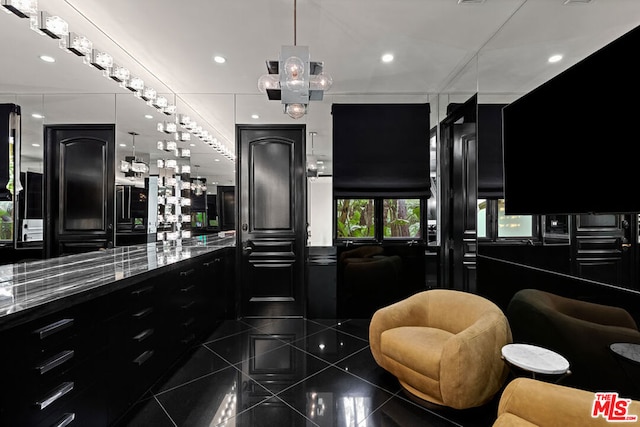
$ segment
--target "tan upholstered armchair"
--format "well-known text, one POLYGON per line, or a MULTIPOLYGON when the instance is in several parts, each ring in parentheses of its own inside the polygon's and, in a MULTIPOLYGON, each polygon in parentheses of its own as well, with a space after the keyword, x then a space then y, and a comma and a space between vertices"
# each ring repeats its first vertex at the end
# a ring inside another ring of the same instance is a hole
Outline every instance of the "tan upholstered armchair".
POLYGON ((635 391, 633 381, 627 375, 619 361, 609 347, 612 343, 621 342, 640 344, 640 333, 631 315, 622 308, 592 303, 564 297, 535 289, 525 289, 516 293, 510 302, 506 312, 515 341, 538 345, 560 353, 570 361, 572 374, 562 380, 564 384, 592 391, 599 390, 618 391, 625 394, 635 391))
POLYGON ((437 289, 422 292, 379 310, 373 315, 369 331, 371 351, 377 363, 398 378, 401 384, 408 392, 426 401, 459 409, 479 406, 489 401, 503 385, 509 370, 501 358, 501 348, 511 341, 511 332, 506 318, 500 309, 490 301, 474 294, 451 290, 437 289))
MULTIPOLYGON (((498 409, 498 417, 492 427, 571 427, 610 426, 614 424, 621 424, 638 425, 635 423, 611 423, 601 416, 595 418, 591 417, 595 395, 593 392, 578 389, 526 378, 517 378, 508 384, 501 396, 498 409)), ((640 402, 632 401, 628 408, 628 414, 640 416, 640 402)))

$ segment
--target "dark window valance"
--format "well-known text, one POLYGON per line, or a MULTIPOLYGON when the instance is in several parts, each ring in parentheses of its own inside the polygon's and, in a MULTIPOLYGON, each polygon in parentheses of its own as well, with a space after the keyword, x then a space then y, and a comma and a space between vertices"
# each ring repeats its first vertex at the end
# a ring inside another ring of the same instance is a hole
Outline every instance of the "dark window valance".
POLYGON ((507 104, 478 104, 477 136, 478 146, 478 198, 483 199, 493 199, 504 198, 503 171, 502 130, 502 108, 507 104))
POLYGON ((430 197, 429 154, 430 104, 332 104, 333 124, 333 178, 334 196, 339 197, 373 196, 402 197, 430 197))

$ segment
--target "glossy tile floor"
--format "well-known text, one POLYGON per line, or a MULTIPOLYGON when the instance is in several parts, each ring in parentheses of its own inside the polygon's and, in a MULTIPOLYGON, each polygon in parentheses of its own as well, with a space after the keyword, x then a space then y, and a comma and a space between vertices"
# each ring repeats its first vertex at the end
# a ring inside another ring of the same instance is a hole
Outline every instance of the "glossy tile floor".
POLYGON ((204 342, 196 347, 136 405, 122 426, 196 426, 200 427, 273 426, 490 426, 495 419, 497 399, 482 407, 464 411, 459 411, 435 406, 427 408, 411 401, 394 377, 379 367, 372 357, 368 343, 368 320, 351 319, 342 321, 295 319, 246 319, 225 322, 204 342))

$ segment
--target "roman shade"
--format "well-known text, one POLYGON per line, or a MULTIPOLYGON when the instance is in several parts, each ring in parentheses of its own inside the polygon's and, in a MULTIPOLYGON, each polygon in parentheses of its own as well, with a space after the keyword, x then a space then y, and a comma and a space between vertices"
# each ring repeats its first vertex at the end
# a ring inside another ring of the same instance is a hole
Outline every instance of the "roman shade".
POLYGON ((478 104, 477 134, 478 148, 478 198, 483 199, 495 199, 504 198, 503 169, 502 132, 502 108, 507 104, 478 104))
POLYGON ((335 197, 430 197, 429 158, 430 104, 332 104, 333 126, 333 184, 335 197))

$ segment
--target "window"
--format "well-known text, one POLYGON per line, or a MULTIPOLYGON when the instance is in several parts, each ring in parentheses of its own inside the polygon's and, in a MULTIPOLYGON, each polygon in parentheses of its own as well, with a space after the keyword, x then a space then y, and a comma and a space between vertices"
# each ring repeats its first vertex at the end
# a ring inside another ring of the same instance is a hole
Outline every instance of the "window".
POLYGON ((530 238, 534 236, 533 223, 533 218, 529 215, 505 215, 505 206, 504 199, 498 199, 498 238, 530 238))
POLYGON ((337 199, 337 238, 375 238, 375 203, 373 199, 337 199))
POLYGON ((527 242, 538 238, 538 218, 530 215, 505 215, 505 199, 478 199, 477 204, 477 238, 488 241, 525 239, 527 242))
POLYGON ((425 221, 424 214, 426 200, 421 198, 387 198, 377 197, 365 199, 335 199, 335 211, 335 239, 365 239, 378 241, 389 240, 424 240, 423 231, 425 221))
POLYGON ((477 199, 477 238, 487 238, 487 211, 488 201, 485 199, 477 199))
POLYGON ((384 232, 384 238, 421 238, 421 230, 420 199, 383 199, 383 206, 384 232))

